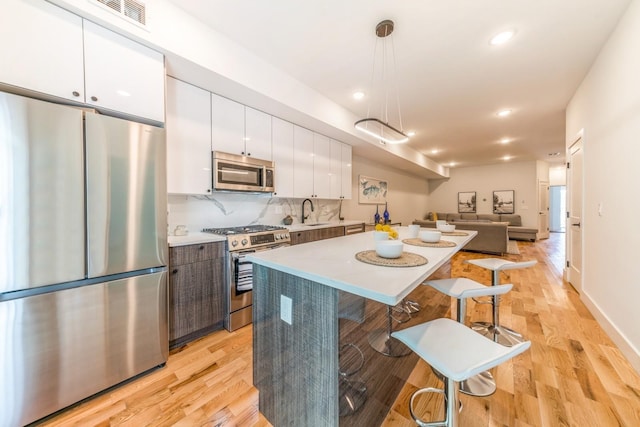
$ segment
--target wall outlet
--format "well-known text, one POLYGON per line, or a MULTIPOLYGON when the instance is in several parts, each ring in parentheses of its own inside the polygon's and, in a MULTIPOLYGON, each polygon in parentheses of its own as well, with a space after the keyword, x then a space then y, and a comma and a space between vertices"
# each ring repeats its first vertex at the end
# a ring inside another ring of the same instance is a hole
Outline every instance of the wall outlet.
POLYGON ((292 299, 281 294, 280 316, 282 320, 291 325, 292 325, 292 299))

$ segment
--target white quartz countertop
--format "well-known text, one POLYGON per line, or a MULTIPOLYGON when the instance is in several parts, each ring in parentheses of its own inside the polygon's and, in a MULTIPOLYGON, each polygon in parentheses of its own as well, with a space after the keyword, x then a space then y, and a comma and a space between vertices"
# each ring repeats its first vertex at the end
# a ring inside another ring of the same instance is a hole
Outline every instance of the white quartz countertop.
POLYGON ((351 225, 364 224, 364 221, 360 220, 344 220, 342 221, 321 222, 315 223, 306 223, 304 224, 300 223, 294 224, 287 226, 285 225, 284 227, 288 228, 290 232, 303 231, 341 226, 347 226, 351 225))
MULTIPOLYGON (((373 231, 282 248, 250 254, 247 259, 254 263, 287 273, 389 305, 397 304, 448 260, 478 233, 476 231, 464 230, 468 236, 443 236, 442 239, 455 242, 457 247, 443 248, 434 248, 422 247, 404 244, 404 252, 411 252, 424 256, 428 261, 427 265, 412 267, 397 267, 377 266, 357 261, 354 254, 366 250, 375 250, 373 231)), ((408 227, 395 227, 401 240, 409 237, 408 227)))
POLYGON ((169 247, 183 246, 203 243, 220 242, 226 241, 226 236, 223 236, 210 233, 198 232, 190 232, 185 236, 174 236, 172 235, 168 236, 168 241, 169 247))

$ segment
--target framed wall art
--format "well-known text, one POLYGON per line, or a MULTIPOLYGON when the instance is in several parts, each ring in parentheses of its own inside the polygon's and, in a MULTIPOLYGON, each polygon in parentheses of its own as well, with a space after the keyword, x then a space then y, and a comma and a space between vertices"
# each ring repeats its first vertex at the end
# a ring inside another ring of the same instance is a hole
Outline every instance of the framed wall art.
POLYGON ((458 213, 476 213, 476 192, 458 192, 458 213))
POLYGON ((514 190, 502 190, 498 191, 493 191, 493 214, 514 214, 514 190))
POLYGON ((386 200, 388 189, 388 185, 387 181, 361 175, 359 176, 358 195, 358 202, 362 204, 382 204, 386 202, 386 200))

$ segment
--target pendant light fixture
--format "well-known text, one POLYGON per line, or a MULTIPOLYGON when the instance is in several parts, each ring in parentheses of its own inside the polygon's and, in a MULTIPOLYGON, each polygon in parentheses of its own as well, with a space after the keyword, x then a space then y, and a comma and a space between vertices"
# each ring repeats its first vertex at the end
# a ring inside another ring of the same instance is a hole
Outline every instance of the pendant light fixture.
POLYGON ((402 121, 400 109, 399 92, 397 74, 395 68, 395 52, 391 35, 394 29, 394 22, 390 20, 383 20, 376 25, 375 31, 377 38, 374 50, 374 64, 372 70, 370 95, 367 113, 367 118, 356 121, 354 125, 356 129, 376 138, 383 144, 388 143, 393 144, 406 142, 410 138, 402 131, 402 121), (392 90, 395 90, 395 95, 399 125, 399 129, 389 124, 389 110, 388 105, 392 90), (379 41, 382 45, 382 59, 381 64, 382 70, 376 76, 376 55, 379 41), (380 104, 379 116, 374 118, 371 114, 371 100, 380 104), (378 81, 380 88, 378 98, 374 98, 374 86, 378 81), (393 74, 388 71, 387 56, 393 66, 393 74))

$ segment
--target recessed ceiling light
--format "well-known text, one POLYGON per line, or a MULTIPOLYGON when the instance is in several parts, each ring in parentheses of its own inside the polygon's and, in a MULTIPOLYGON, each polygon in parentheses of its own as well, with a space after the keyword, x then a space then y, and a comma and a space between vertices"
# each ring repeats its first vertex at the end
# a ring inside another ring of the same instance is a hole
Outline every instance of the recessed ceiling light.
POLYGON ((493 45, 501 45, 507 42, 514 36, 515 32, 514 30, 509 30, 498 33, 490 39, 490 44, 493 45))
POLYGON ((456 164, 455 162, 450 162, 449 165, 449 167, 453 167, 457 165, 456 164))
POLYGON ((406 135, 410 137, 415 136, 416 132, 415 134, 415 131, 409 131, 405 133, 408 134, 406 135))
POLYGON ((552 153, 548 153, 548 156, 553 157, 559 156, 562 153, 558 152, 554 152, 552 153))
POLYGON ((511 160, 512 157, 508 155, 505 155, 503 158, 504 162, 505 161, 511 160))
POLYGON ((439 150, 437 149, 432 149, 431 152, 431 154, 435 154, 434 155, 439 153, 439 150))
POLYGON ((505 109, 497 112, 496 115, 500 117, 506 117, 513 113, 511 109, 505 109))
POLYGON ((365 94, 363 92, 359 91, 355 92, 354 91, 353 95, 352 95, 355 100, 362 100, 364 98, 365 94))
POLYGON ((511 139, 507 138, 502 138, 500 141, 501 144, 507 144, 511 142, 511 139))

